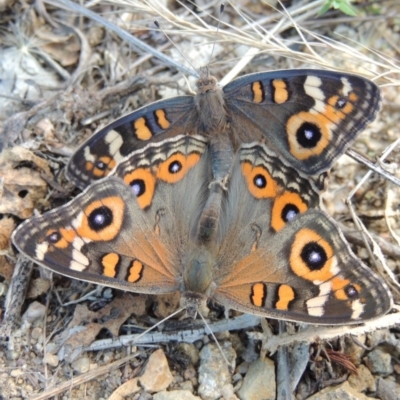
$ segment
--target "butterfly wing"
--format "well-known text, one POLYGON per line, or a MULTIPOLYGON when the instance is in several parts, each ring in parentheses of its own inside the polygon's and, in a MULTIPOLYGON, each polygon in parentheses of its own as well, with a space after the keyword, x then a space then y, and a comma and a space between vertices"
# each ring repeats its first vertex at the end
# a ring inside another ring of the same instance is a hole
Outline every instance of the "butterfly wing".
POLYGON ((204 205, 211 172, 206 141, 201 138, 179 136, 171 140, 152 144, 122 160, 116 174, 93 184, 69 203, 43 215, 24 222, 13 235, 13 242, 19 250, 35 262, 63 275, 112 287, 140 293, 168 293, 179 289, 181 272, 181 253, 192 231, 196 227, 197 209, 201 210, 204 205), (188 217, 180 223, 175 222, 180 211, 188 217))
POLYGON ((84 188, 93 181, 100 179, 107 175, 123 157, 144 146, 150 140, 162 140, 182 134, 200 134, 206 136, 219 135, 227 126, 230 139, 235 145, 263 139, 296 168, 309 175, 317 175, 329 169, 337 157, 342 154, 367 123, 374 119, 380 103, 380 89, 370 81, 354 75, 318 70, 290 70, 247 75, 230 83, 221 91, 215 79, 205 74, 198 82, 199 93, 195 96, 182 96, 153 103, 119 119, 94 134, 73 155, 67 167, 67 176, 77 187, 84 188))
POLYGON ((223 237, 217 259, 217 268, 214 274, 217 289, 213 296, 215 300, 228 307, 244 312, 287 320, 323 324, 334 324, 353 323, 373 318, 385 313, 390 309, 391 299, 388 289, 381 279, 372 272, 355 257, 336 225, 325 213, 318 209, 318 196, 308 180, 289 167, 284 166, 264 145, 250 144, 241 148, 233 168, 225 212, 222 216, 223 237))
POLYGON ((359 76, 322 70, 285 70, 274 72, 250 74, 235 80, 223 88, 231 124, 232 133, 238 143, 264 139, 275 152, 283 157, 295 168, 309 175, 317 175, 329 169, 337 158, 343 153, 367 124, 375 118, 380 106, 380 90, 374 83, 359 76))
POLYGON ((195 109, 193 96, 181 96, 159 101, 143 107, 115 121, 98 131, 78 148, 69 161, 66 171, 69 180, 82 189, 86 187, 92 182, 107 176, 116 165, 120 161, 131 152, 147 145, 149 140, 153 138, 165 139, 187 133, 188 127, 193 126, 193 113, 195 109))

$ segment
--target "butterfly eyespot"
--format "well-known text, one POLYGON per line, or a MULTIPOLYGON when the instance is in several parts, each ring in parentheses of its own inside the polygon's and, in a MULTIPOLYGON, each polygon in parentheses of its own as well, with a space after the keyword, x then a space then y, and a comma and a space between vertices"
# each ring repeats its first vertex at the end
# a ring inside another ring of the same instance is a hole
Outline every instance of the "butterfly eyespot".
POLYGON ((200 155, 194 152, 189 155, 185 155, 180 152, 177 152, 159 164, 156 174, 156 177, 164 182, 171 183, 176 183, 185 177, 190 170, 197 164, 200 159, 200 155))
POLYGON ((336 108, 343 109, 347 104, 347 99, 345 98, 339 98, 336 103, 336 108))
POLYGON ((298 143, 304 148, 312 148, 316 147, 318 143, 321 139, 322 135, 319 127, 314 124, 308 122, 304 122, 298 129, 296 133, 296 138, 298 143))
POLYGON ((283 208, 281 213, 281 217, 283 221, 288 222, 292 221, 300 212, 299 208, 296 205, 292 204, 286 204, 283 208))
POLYGON ((168 171, 172 174, 175 174, 179 172, 183 167, 181 162, 174 160, 176 161, 171 162, 168 167, 168 171))
POLYGON ((300 255, 302 259, 311 271, 318 270, 324 267, 328 259, 327 255, 323 247, 318 244, 319 243, 313 242, 308 242, 302 249, 300 255))
POLYGON ((138 204, 141 209, 145 209, 151 205, 154 193, 156 182, 155 178, 151 171, 147 168, 138 168, 133 171, 126 173, 123 177, 124 182, 131 188, 131 192, 136 198, 138 204))
MULTIPOLYGON (((74 229, 71 229, 64 234, 62 227, 60 230, 63 237, 70 236, 73 232, 81 239, 88 241, 96 241, 100 240, 105 241, 113 240, 118 235, 125 220, 125 212, 126 206, 123 197, 115 195, 116 196, 102 197, 89 203, 83 210, 82 215, 80 214, 73 222, 74 229)), ((68 242, 72 242, 69 238, 68 242)))
POLYGON ((146 189, 146 185, 144 180, 142 179, 136 179, 129 183, 131 187, 133 193, 136 197, 140 197, 141 196, 145 193, 146 189))
POLYGON ((100 160, 97 160, 95 164, 95 168, 100 169, 98 170, 103 171, 107 170, 107 164, 100 160))
POLYGON ((88 224, 91 229, 96 232, 101 230, 109 226, 113 223, 113 214, 109 207, 103 206, 102 206, 93 210, 88 217, 88 224))
POLYGON ((355 286, 350 284, 344 288, 344 290, 346 294, 349 299, 354 299, 359 297, 359 292, 355 286))
POLYGON ((288 223, 295 219, 298 214, 306 212, 308 208, 308 206, 303 200, 301 196, 297 193, 286 191, 275 200, 274 203, 271 215, 271 227, 277 232, 284 228, 286 225, 288 223))
POLYGON ((267 181, 265 177, 266 176, 260 175, 262 174, 258 174, 254 177, 253 181, 255 186, 262 189, 263 187, 264 189, 267 185, 267 181))
POLYGON ((47 235, 47 237, 46 237, 48 242, 54 244, 58 243, 62 238, 62 236, 60 232, 58 231, 54 231, 47 235))
POLYGON ((241 163, 243 176, 245 177, 248 189, 253 196, 258 199, 276 197, 277 193, 277 188, 278 186, 276 181, 270 174, 267 169, 262 166, 258 166, 254 167, 251 162, 245 161, 241 163))

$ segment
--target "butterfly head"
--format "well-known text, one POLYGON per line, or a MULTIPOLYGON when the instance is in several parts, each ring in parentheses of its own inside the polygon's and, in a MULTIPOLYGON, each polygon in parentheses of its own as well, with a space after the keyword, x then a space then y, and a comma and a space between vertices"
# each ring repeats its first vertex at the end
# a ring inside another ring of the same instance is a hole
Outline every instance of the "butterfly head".
POLYGON ((196 318, 198 312, 206 307, 207 298, 204 294, 188 291, 187 291, 182 294, 180 302, 180 306, 185 309, 188 317, 194 319, 196 318))
POLYGON ((200 76, 202 77, 198 80, 196 85, 198 90, 198 93, 203 94, 210 92, 215 92, 219 88, 216 77, 210 76, 200 76))

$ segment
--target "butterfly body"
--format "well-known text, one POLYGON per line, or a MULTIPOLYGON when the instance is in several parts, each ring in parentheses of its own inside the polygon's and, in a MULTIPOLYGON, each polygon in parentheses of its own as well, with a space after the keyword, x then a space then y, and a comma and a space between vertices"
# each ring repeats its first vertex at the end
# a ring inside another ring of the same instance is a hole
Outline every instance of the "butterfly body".
POLYGON ((232 157, 229 176, 224 183, 215 182, 213 170, 213 151, 206 136, 179 135, 173 138, 151 143, 122 159, 110 176, 94 183, 68 204, 25 222, 14 233, 13 240, 19 250, 36 262, 64 275, 138 293, 162 294, 181 291, 181 301, 190 316, 194 316, 201 305, 211 298, 228 308, 268 317, 319 324, 335 324, 356 323, 375 318, 390 310, 392 300, 386 285, 354 256, 334 222, 319 207, 320 197, 313 181, 287 164, 264 144, 258 142, 241 145, 232 157))

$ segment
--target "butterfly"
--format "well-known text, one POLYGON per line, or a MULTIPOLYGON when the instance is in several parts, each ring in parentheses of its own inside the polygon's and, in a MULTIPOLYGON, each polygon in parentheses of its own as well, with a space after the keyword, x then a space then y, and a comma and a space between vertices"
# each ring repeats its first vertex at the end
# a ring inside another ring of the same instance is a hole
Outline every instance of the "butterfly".
POLYGON ((180 291, 182 305, 192 317, 208 299, 213 299, 227 308, 271 318, 318 324, 351 324, 373 319, 388 312, 392 305, 392 297, 385 283, 369 269, 353 254, 334 221, 320 209, 320 195, 312 180, 262 142, 243 143, 233 152, 229 176, 224 185, 214 182, 213 150, 210 144, 211 139, 203 135, 178 135, 171 138, 149 143, 121 160, 110 175, 93 183, 69 203, 22 223, 13 234, 13 242, 20 251, 33 261, 58 273, 77 279, 137 293, 160 294, 180 291))
POLYGON ((262 141, 272 150, 294 168, 309 176, 317 176, 330 169, 337 158, 342 155, 358 134, 374 118, 380 106, 381 98, 379 88, 372 82, 359 76, 338 72, 318 70, 287 70, 249 74, 234 80, 223 88, 219 87, 216 78, 210 75, 207 68, 202 68, 195 96, 181 96, 159 101, 143 107, 113 122, 99 131, 80 146, 71 158, 66 170, 68 178, 77 186, 83 189, 93 182, 107 176, 124 157, 148 143, 182 135, 199 135, 209 138, 209 144, 211 148, 214 180, 221 181, 229 176, 231 161, 229 157, 231 146, 235 152, 241 144, 262 141))

